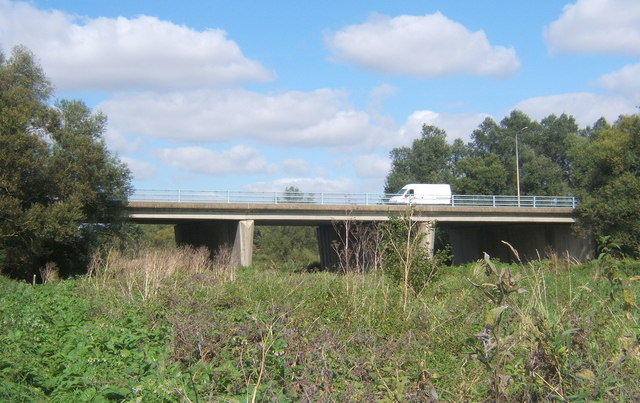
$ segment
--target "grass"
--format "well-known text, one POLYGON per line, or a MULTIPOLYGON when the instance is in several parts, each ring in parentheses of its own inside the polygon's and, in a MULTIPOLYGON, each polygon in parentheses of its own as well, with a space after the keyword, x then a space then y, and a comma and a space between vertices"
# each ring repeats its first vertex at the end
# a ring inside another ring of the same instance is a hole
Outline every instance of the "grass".
POLYGON ((7 401, 290 401, 369 401, 600 400, 640 400, 640 313, 634 299, 640 295, 637 262, 595 262, 574 267, 556 259, 521 265, 494 264, 498 270, 522 274, 515 285, 527 293, 510 293, 499 305, 508 307, 487 331, 488 313, 497 306, 475 284, 496 284, 497 278, 486 274, 485 263, 443 268, 431 285, 404 303, 402 287, 379 273, 363 274, 299 273, 259 268, 230 270, 221 259, 216 263, 198 258, 198 251, 180 249, 171 253, 147 250, 142 253, 106 252, 94 264, 90 276, 32 286, 0 277, 0 349, 0 400, 7 401), (481 333, 486 330, 491 347, 484 364, 478 354, 481 333), (611 275, 611 263, 617 266, 615 277, 611 275))

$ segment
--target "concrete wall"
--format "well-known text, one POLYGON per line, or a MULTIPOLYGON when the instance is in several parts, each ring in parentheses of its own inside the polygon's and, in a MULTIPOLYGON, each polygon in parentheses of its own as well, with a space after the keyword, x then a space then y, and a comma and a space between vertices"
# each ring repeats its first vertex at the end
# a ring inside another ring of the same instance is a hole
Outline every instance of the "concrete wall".
POLYGON ((462 226, 463 225, 448 226, 442 225, 448 232, 454 258, 454 264, 460 264, 483 258, 483 252, 488 253, 491 257, 498 258, 503 261, 514 261, 515 257, 509 247, 501 241, 505 241, 512 245, 523 261, 549 257, 548 253, 552 251, 561 256, 567 255, 580 261, 584 261, 593 258, 594 244, 590 237, 582 238, 576 235, 571 228, 571 224, 523 224, 505 223, 491 225, 487 224, 462 226))
POLYGON ((176 224, 174 228, 176 241, 176 245, 191 245, 195 247, 199 247, 204 246, 208 248, 213 256, 221 247, 228 246, 232 248, 231 264, 235 266, 249 266, 252 264, 254 220, 242 220, 238 221, 226 220, 217 220, 215 221, 202 221, 176 224))

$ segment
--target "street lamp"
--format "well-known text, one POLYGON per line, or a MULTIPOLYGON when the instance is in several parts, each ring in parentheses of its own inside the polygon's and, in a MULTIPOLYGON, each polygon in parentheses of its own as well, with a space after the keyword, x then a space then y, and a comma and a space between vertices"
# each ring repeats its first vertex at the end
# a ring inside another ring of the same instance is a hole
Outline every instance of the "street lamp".
POLYGON ((523 128, 516 132, 515 140, 516 140, 515 146, 516 166, 516 172, 517 200, 517 206, 520 207, 520 183, 519 164, 519 160, 518 139, 518 133, 525 130, 529 128, 527 127, 523 127, 523 128))

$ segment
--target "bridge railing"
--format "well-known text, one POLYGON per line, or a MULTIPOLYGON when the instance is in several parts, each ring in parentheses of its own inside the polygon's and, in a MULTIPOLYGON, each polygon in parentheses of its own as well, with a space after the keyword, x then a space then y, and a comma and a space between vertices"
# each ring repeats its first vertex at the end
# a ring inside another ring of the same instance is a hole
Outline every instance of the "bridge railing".
POLYGON ((577 204, 577 198, 568 196, 520 196, 494 195, 454 195, 452 198, 452 206, 475 206, 498 207, 531 207, 535 208, 550 207, 563 207, 576 208, 577 204))
MULTIPOLYGON (((390 199, 396 194, 356 193, 307 193, 273 192, 223 191, 181 190, 136 189, 130 199, 132 201, 187 202, 232 203, 263 204, 297 204, 301 203, 327 205, 375 205, 390 204, 390 199)), ((453 195, 450 203, 443 205, 460 206, 501 207, 564 207, 575 208, 577 204, 577 198, 569 196, 520 196, 522 197, 503 195, 453 195)))

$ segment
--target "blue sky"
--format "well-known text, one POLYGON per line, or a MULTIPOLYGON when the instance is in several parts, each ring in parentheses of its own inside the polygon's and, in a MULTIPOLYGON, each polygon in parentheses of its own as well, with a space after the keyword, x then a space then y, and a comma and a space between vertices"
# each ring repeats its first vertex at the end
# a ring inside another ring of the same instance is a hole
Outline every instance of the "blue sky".
POLYGON ((27 2, 0 0, 0 49, 7 54, 16 43, 32 49, 56 89, 56 97, 82 99, 89 106, 106 114, 110 121, 105 136, 109 148, 131 167, 136 188, 167 189, 278 191, 293 185, 306 192, 382 192, 390 164, 388 151, 418 138, 422 124, 432 124, 446 130, 450 139, 465 138, 488 116, 498 121, 517 108, 535 119, 562 113, 573 115, 581 126, 592 125, 601 115, 613 122, 620 114, 637 113, 640 99, 640 3, 636 0, 521 1, 489 0, 447 1, 259 1, 35 0, 27 2))

